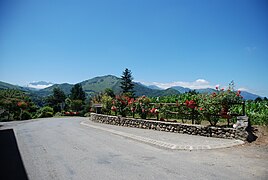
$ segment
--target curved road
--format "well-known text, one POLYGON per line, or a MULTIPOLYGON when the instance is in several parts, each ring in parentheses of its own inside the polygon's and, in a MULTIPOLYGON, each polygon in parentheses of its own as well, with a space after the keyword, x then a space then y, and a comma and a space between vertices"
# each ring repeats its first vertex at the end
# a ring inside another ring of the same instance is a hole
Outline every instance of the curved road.
MULTIPOLYGON (((13 128, 15 132, 20 151, 29 179, 35 180, 42 179, 72 179, 76 180, 83 179, 154 179, 233 179, 267 179, 268 175, 268 156, 265 148, 255 152, 255 148, 251 147, 235 147, 220 149, 196 151, 183 151, 163 149, 117 135, 110 132, 79 124, 89 118, 47 118, 20 122, 2 123, 2 128, 13 128)), ((96 122, 94 125, 99 126, 96 122)))

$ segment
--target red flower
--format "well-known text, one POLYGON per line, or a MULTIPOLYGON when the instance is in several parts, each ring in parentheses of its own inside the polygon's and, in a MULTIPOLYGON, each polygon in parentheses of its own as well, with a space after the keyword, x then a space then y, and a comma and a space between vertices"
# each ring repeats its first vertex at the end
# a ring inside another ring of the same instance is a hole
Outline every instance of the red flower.
POLYGON ((114 105, 113 107, 112 105, 111 110, 115 112, 116 110, 117 112, 117 109, 114 105))
POLYGON ((201 107, 198 109, 201 111, 204 109, 201 107))
POLYGON ((192 109, 194 109, 196 106, 196 104, 194 100, 189 100, 191 101, 186 100, 185 103, 186 106, 192 109))
POLYGON ((218 88, 220 87, 216 86, 216 90, 220 89, 218 88))
POLYGON ((221 91, 224 91, 224 88, 222 88, 221 91))
POLYGON ((132 98, 128 100, 128 105, 130 105, 134 103, 134 98, 132 98))

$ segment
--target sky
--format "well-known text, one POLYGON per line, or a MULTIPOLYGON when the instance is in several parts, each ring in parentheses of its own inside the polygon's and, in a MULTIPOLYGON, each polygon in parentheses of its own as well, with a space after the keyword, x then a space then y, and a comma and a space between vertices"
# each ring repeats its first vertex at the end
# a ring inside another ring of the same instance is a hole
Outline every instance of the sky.
POLYGON ((176 85, 193 88, 202 88, 219 86, 226 87, 233 79, 236 88, 268 97, 268 0, 112 0, 14 0, 0 0, 0 80, 11 84, 24 85, 34 81, 44 81, 56 83, 77 83, 97 76, 110 75, 121 76, 126 67, 131 70, 134 80, 148 84, 153 84, 165 88, 176 85))

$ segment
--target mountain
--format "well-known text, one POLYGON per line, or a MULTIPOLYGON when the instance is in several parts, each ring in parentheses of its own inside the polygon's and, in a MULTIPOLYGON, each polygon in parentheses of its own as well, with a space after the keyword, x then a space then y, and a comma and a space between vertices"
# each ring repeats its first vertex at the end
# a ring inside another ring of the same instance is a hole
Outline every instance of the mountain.
POLYGON ((14 89, 24 91, 28 91, 27 88, 22 87, 17 85, 14 85, 0 81, 0 89, 14 89))
POLYGON ((53 94, 53 89, 55 88, 59 88, 66 94, 70 94, 71 89, 73 86, 72 84, 64 83, 62 84, 55 84, 49 87, 42 89, 41 89, 38 91, 34 91, 33 94, 44 97, 48 96, 52 94, 53 94))
POLYGON ((210 93, 216 92, 216 90, 211 88, 206 88, 204 89, 195 89, 196 92, 203 94, 212 94, 210 93))
POLYGON ((244 91, 241 91, 241 96, 246 100, 254 100, 258 97, 261 97, 262 99, 262 97, 255 94, 244 91))
POLYGON ((150 85, 146 87, 149 87, 147 88, 158 90, 163 90, 163 89, 155 85, 150 85))
POLYGON ((176 90, 180 92, 181 93, 185 93, 191 91, 191 89, 190 88, 186 88, 179 86, 175 86, 171 87, 171 88, 176 90))
MULTIPOLYGON (((120 78, 112 75, 103 76, 97 77, 87 80, 80 82, 84 91, 86 92, 87 96, 91 96, 95 94, 100 92, 104 92, 106 88, 110 88, 117 94, 121 93, 120 82, 120 78)), ((175 86, 164 90, 160 89, 156 86, 149 86, 149 87, 138 82, 134 82, 134 90, 136 96, 141 96, 143 95, 151 97, 164 96, 178 94, 187 92, 191 90, 191 89, 178 86, 175 86)), ((14 85, 3 82, 0 81, 0 89, 16 89, 24 91, 31 93, 32 96, 37 97, 45 97, 52 94, 54 88, 59 88, 63 90, 66 95, 70 94, 71 88, 75 85, 66 83, 60 84, 55 84, 46 88, 38 90, 34 90, 27 88, 14 85)), ((243 91, 242 90, 241 95, 247 100, 251 99, 253 100, 260 96, 258 95, 243 91)), ((217 91, 210 88, 204 89, 196 89, 195 91, 199 93, 212 93, 217 91)), ((32 85, 46 85, 51 83, 43 82, 37 82, 32 85)))
POLYGON ((89 94, 100 92, 102 92, 107 88, 114 89, 112 90, 117 91, 117 87, 119 84, 120 78, 117 77, 112 75, 108 75, 106 76, 96 77, 82 82, 79 84, 81 84, 84 91, 89 94))

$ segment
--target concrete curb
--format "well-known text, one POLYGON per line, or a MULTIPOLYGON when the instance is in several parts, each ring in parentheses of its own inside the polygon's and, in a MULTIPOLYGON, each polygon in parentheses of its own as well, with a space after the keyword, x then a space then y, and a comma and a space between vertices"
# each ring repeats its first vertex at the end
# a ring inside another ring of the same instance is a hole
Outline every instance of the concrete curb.
POLYGON ((165 142, 152 139, 132 134, 114 130, 98 126, 93 125, 86 123, 88 121, 83 121, 79 124, 86 126, 96 129, 102 130, 114 134, 124 137, 141 142, 151 145, 156 146, 162 148, 173 150, 190 150, 188 151, 197 150, 206 150, 222 148, 232 147, 232 146, 244 144, 244 141, 240 140, 234 140, 234 142, 227 143, 216 145, 200 145, 196 146, 188 145, 182 145, 170 143, 165 142))

